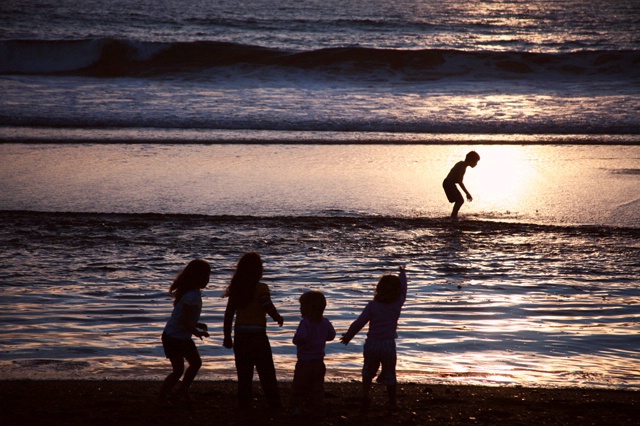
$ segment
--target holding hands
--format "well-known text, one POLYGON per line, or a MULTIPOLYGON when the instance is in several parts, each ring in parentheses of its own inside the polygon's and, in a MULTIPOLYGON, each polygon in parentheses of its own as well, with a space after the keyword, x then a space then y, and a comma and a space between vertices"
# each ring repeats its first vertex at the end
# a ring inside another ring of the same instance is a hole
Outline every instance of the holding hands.
MULTIPOLYGON (((354 322, 346 333, 341 337, 339 341, 346 346, 360 329, 367 323, 370 321, 370 315, 368 312, 370 306, 368 305, 358 319, 354 322)), ((403 295, 397 297, 401 307, 406 297, 406 266, 402 264, 399 268, 399 274, 400 284, 404 283, 404 288, 403 295)), ((380 292, 380 286, 382 286, 383 280, 391 276, 391 275, 382 277, 378 285, 376 292, 380 292)), ((393 300, 386 303, 392 303, 396 300, 393 300)), ((399 277, 395 277, 396 281, 399 277)), ((398 310, 398 317, 399 315, 399 308, 398 310)))

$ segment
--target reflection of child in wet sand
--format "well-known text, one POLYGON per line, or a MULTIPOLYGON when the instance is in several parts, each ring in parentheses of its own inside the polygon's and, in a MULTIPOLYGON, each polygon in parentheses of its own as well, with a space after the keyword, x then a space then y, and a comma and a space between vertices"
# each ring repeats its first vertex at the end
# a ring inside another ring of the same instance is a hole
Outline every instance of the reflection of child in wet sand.
POLYGON ((162 343, 166 357, 170 360, 173 370, 165 379, 158 397, 158 402, 162 404, 171 404, 167 399, 184 372, 181 388, 176 396, 189 401, 188 390, 202 364, 200 355, 191 337, 194 335, 200 338, 209 336, 206 325, 198 322, 201 313, 202 305, 201 289, 205 288, 208 284, 211 270, 208 262, 197 259, 190 262, 174 281, 170 288, 170 292, 174 300, 174 306, 172 314, 164 329, 162 336, 162 343), (184 364, 185 359, 190 363, 185 373, 184 364))
POLYGON ((397 326, 402 307, 406 299, 407 289, 407 280, 404 267, 400 267, 400 275, 384 275, 377 284, 374 300, 369 302, 359 317, 350 327, 340 340, 345 346, 369 322, 369 328, 363 350, 364 360, 362 374, 363 408, 369 407, 370 403, 369 395, 373 379, 381 366, 381 372, 377 379, 378 382, 386 385, 390 410, 394 410, 396 406, 396 364, 397 358, 395 340, 397 336, 397 326))
POLYGON ((469 202, 473 200, 472 196, 468 191, 463 183, 464 175, 468 166, 474 168, 480 160, 480 156, 475 151, 471 151, 466 156, 465 160, 455 164, 443 182, 443 187, 449 201, 449 202, 454 203, 454 206, 451 214, 451 218, 456 219, 459 211, 464 202, 464 198, 456 186, 457 183, 465 193, 469 202))
POLYGON ((294 415, 302 415, 302 404, 308 403, 316 416, 323 416, 325 411, 324 404, 324 379, 326 371, 326 367, 324 362, 326 342, 334 339, 337 333, 330 321, 323 315, 326 304, 326 299, 320 291, 307 291, 299 298, 302 317, 292 341, 297 346, 297 359, 292 386, 293 390, 291 402, 294 415))

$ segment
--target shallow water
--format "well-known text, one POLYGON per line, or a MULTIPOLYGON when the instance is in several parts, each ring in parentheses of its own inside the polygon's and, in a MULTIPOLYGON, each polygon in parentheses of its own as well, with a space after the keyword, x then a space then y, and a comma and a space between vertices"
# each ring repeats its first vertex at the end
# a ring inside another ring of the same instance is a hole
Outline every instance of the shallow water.
POLYGON ((233 144, 213 145, 191 144, 6 144, 0 145, 0 180, 4 189, 0 194, 0 206, 4 209, 76 212, 173 213, 216 215, 298 216, 373 215, 438 218, 447 216, 451 209, 440 186, 451 167, 472 149, 478 151, 482 160, 475 169, 468 168, 464 181, 475 200, 462 206, 461 214, 472 219, 491 219, 563 225, 596 225, 640 227, 640 200, 636 191, 640 174, 640 147, 600 145, 330 145, 233 144))
MULTIPOLYGON (((370 298, 378 278, 405 263, 409 272, 410 290, 400 323, 398 345, 399 358, 398 371, 401 381, 440 382, 499 385, 639 387, 637 369, 639 283, 639 231, 593 227, 557 227, 469 220, 453 227, 445 221, 425 219, 369 218, 250 218, 189 216, 3 213, 3 222, 12 226, 2 232, 2 318, 0 366, 4 378, 161 378, 167 367, 158 338, 172 306, 165 292, 171 279, 186 260, 203 255, 214 265, 211 283, 205 291, 203 321, 208 323, 213 336, 198 345, 206 362, 202 378, 234 378, 232 354, 221 346, 224 299, 219 298, 231 275, 235 263, 244 250, 257 250, 265 257, 266 280, 271 286, 274 301, 287 321, 282 329, 271 323, 269 329, 280 378, 291 378, 296 353, 291 339, 299 318, 297 299, 305 289, 321 289, 329 299, 326 314, 342 334, 370 298)), ((362 332, 347 348, 336 342, 327 344, 329 379, 358 379, 361 360, 362 332)))
MULTIPOLYGON (((250 249, 262 253, 273 300, 287 321, 282 329, 271 323, 269 331, 280 378, 290 379, 296 355, 291 339, 299 318, 297 299, 305 289, 321 289, 329 299, 326 314, 342 334, 367 303, 380 276, 407 264, 411 290, 400 321, 398 373, 401 381, 501 385, 570 386, 640 388, 637 366, 640 294, 640 230, 633 186, 637 186, 638 146, 474 146, 483 160, 464 178, 475 200, 463 206, 461 222, 452 225, 446 218, 449 209, 439 184, 448 170, 470 147, 465 146, 117 145, 34 145, 0 144, 2 227, 0 231, 0 368, 3 378, 162 378, 168 368, 158 339, 172 305, 165 292, 176 273, 192 258, 203 257, 213 265, 211 283, 205 291, 203 318, 213 335, 199 346, 205 362, 200 378, 234 378, 232 353, 221 346, 222 315, 226 301, 220 297, 240 256, 250 249)), ((327 345, 328 379, 359 379, 363 332, 347 348, 336 342, 327 345)))

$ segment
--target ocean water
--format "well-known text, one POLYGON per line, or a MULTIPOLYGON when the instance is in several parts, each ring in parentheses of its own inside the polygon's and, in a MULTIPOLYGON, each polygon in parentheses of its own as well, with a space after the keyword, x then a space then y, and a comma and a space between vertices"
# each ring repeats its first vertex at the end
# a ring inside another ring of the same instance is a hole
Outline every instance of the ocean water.
MULTIPOLYGON (((5 378, 164 378, 168 367, 158 338, 172 308, 166 290, 178 271, 192 258, 203 257, 213 264, 211 283, 205 291, 203 317, 213 336, 198 345, 205 361, 199 379, 234 379, 233 354, 221 346, 223 291, 241 254, 252 249, 262 253, 275 304, 285 317, 285 326, 268 326, 280 379, 291 379, 296 355, 291 340, 299 318, 297 299, 305 289, 321 289, 329 299, 326 314, 343 333, 371 297, 379 276, 406 264, 411 286, 400 324, 398 374, 401 381, 524 386, 640 388, 638 361, 640 298, 640 200, 637 195, 640 166, 640 38, 640 5, 635 1, 367 1, 164 1, 0 1, 0 377, 5 378), (463 206, 459 223, 451 223, 441 183, 448 170, 472 148, 482 155, 478 167, 468 170, 465 181, 475 200, 463 206)), ((359 380, 363 332, 347 348, 336 342, 327 345, 329 380, 359 380)))
MULTIPOLYGON (((167 368, 159 337, 172 305, 166 291, 175 274, 192 258, 203 257, 213 264, 211 283, 204 293, 204 319, 213 335, 199 346, 205 360, 201 379, 234 378, 232 353, 222 347, 222 318, 226 301, 220 297, 244 251, 259 250, 265 261, 265 281, 271 285, 274 302, 286 319, 285 327, 268 326, 280 379, 292 379, 296 348, 290 343, 299 319, 297 300, 306 289, 321 289, 329 299, 326 314, 342 334, 371 297, 379 276, 406 264, 411 288, 400 322, 398 375, 403 382, 637 388, 640 298, 640 200, 636 195, 640 146, 475 145, 483 159, 465 177, 475 201, 464 204, 458 224, 447 219, 450 207, 441 188, 441 179, 470 146, 439 145, 117 144, 0 144, 1 219, 0 243, 0 368, 3 378, 162 378, 167 368)), ((329 380, 359 379, 363 332, 347 348, 336 341, 326 347, 329 380)))
POLYGON ((394 144, 12 144, 0 144, 0 206, 6 210, 61 212, 188 214, 216 216, 298 216, 307 217, 356 216, 415 217, 445 219, 451 212, 451 206, 444 197, 442 182, 452 166, 474 148, 482 158, 477 168, 468 168, 465 177, 466 185, 475 200, 463 206, 462 213, 468 219, 508 221, 548 225, 577 225, 640 228, 640 198, 636 195, 640 170, 640 147, 636 145, 520 145, 444 144, 438 145, 394 144))
POLYGON ((75 140, 82 129, 82 138, 94 141, 112 140, 107 131, 117 130, 129 140, 188 140, 195 129, 210 143, 233 137, 233 131, 260 143, 266 132, 279 141, 299 137, 286 132, 304 132, 303 139, 314 138, 312 133, 338 132, 341 140, 350 140, 355 132, 360 140, 388 140, 390 134, 616 135, 621 143, 637 142, 640 131, 640 41, 637 36, 640 8, 636 1, 581 0, 555 1, 394 1, 280 1, 276 7, 270 1, 169 1, 161 3, 146 1, 66 0, 62 1, 6 0, 0 6, 0 137, 4 140, 75 140))

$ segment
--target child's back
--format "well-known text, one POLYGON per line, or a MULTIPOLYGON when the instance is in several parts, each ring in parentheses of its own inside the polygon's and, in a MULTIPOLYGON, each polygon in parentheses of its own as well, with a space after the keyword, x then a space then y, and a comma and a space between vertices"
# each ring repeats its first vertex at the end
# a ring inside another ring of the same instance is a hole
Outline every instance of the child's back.
POLYGON ((334 339, 337 333, 330 321, 322 315, 327 303, 323 293, 316 291, 310 291, 303 294, 300 298, 300 309, 302 317, 292 341, 297 346, 297 359, 292 386, 293 390, 291 402, 294 414, 299 415, 306 400, 314 410, 314 414, 321 416, 324 412, 324 377, 327 369, 324 363, 326 342, 334 339))
POLYGON ((224 339, 223 345, 227 348, 233 348, 238 378, 238 401, 241 408, 250 408, 252 404, 253 376, 254 368, 258 371, 260 382, 270 407, 275 408, 280 408, 281 404, 272 352, 267 334, 266 321, 267 314, 282 327, 284 320, 271 301, 268 285, 261 282, 263 271, 263 264, 258 252, 249 252, 240 258, 230 285, 225 294, 229 298, 225 312, 223 325, 224 339), (235 335, 232 339, 232 327, 235 316, 235 335))
POLYGON ((363 349, 364 361, 362 372, 363 384, 363 405, 368 406, 370 402, 369 394, 373 378, 377 375, 378 369, 382 367, 380 374, 377 381, 387 386, 390 408, 396 408, 396 385, 397 381, 395 368, 397 359, 395 341, 397 334, 397 326, 402 307, 405 301, 408 287, 405 269, 401 266, 399 275, 386 275, 381 278, 377 286, 374 300, 369 302, 357 320, 353 322, 349 329, 341 338, 341 342, 346 345, 369 322, 369 328, 363 349))
POLYGON ((306 317, 303 317, 293 338, 293 342, 297 347, 297 356, 298 360, 309 360, 324 359, 325 353, 326 342, 331 341, 335 338, 336 332, 332 324, 327 318, 323 317, 321 321, 315 322, 306 317))
POLYGON ((375 299, 369 302, 357 320, 353 322, 343 339, 348 342, 369 322, 369 329, 366 338, 378 341, 395 339, 397 336, 397 326, 402 307, 406 299, 407 289, 406 272, 402 269, 399 276, 388 275, 383 277, 378 285, 375 299))

